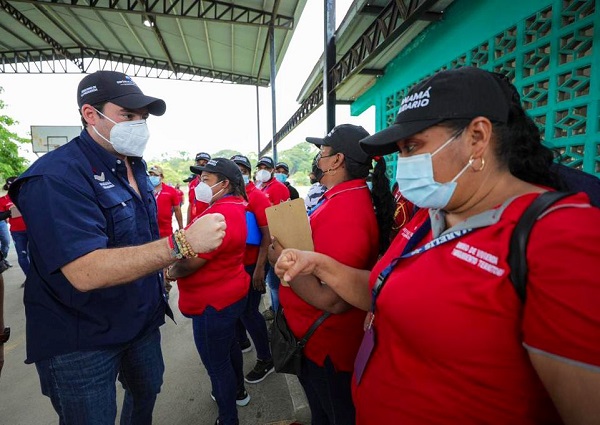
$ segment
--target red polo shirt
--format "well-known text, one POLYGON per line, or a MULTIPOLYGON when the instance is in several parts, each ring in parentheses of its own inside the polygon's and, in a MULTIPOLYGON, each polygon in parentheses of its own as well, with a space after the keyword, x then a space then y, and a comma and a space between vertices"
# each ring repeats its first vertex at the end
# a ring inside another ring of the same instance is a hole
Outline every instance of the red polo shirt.
MULTIPOLYGON (((376 261, 378 250, 379 232, 370 193, 363 179, 356 179, 338 184, 325 193, 324 200, 310 216, 310 221, 315 251, 325 254, 348 266, 363 269, 370 269, 376 261)), ((324 321, 309 340, 304 350, 305 356, 322 367, 325 359, 329 355, 337 371, 352 371, 355 357, 363 335, 363 324, 366 313, 356 308, 352 308, 344 313, 332 315, 324 321)), ((290 287, 281 286, 279 290, 280 301, 284 308, 286 318, 291 329, 296 337, 301 338, 313 323, 322 315, 323 311, 311 306, 296 295, 290 287)))
POLYGON ((201 315, 208 305, 220 310, 242 299, 248 292, 250 276, 245 272, 243 261, 247 231, 245 217, 246 203, 241 197, 227 196, 214 202, 202 215, 212 213, 221 213, 225 218, 227 229, 224 240, 220 247, 209 253, 197 255, 207 260, 206 264, 191 275, 178 279, 179 294, 179 308, 182 313, 188 315, 201 315))
MULTIPOLYGON (((264 210, 272 205, 264 193, 256 188, 253 182, 249 182, 246 186, 246 192, 249 200, 247 207, 247 211, 254 213, 259 227, 264 227, 268 225, 266 215, 264 210)), ((244 265, 251 265, 256 264, 259 252, 259 246, 255 245, 246 245, 246 251, 244 257, 244 265)))
POLYGON ((194 218, 200 216, 208 207, 210 205, 203 202, 200 202, 196 199, 195 194, 195 187, 199 184, 200 180, 199 176, 196 176, 188 185, 189 189, 188 194, 189 203, 188 207, 190 210, 190 224, 194 218))
MULTIPOLYGON (((530 362, 525 346, 581 366, 597 370, 600 365, 600 292, 598 259, 600 255, 600 209, 590 207, 585 195, 579 194, 562 201, 536 223, 530 236, 527 253, 528 270, 527 299, 523 305, 510 281, 507 260, 509 241, 517 220, 536 195, 528 194, 517 198, 506 207, 482 213, 470 221, 478 226, 474 231, 409 258, 401 260, 389 277, 377 301, 374 324, 376 344, 359 386, 353 378, 353 391, 358 425, 396 423, 411 424, 510 424, 525 425, 562 423, 549 397, 530 362)), ((370 275, 371 288, 379 273, 402 251, 408 239, 428 216, 428 210, 419 210, 412 221, 403 229, 370 275)), ((431 232, 419 245, 433 239, 431 232)))
POLYGON ((267 197, 272 205, 277 205, 290 199, 290 193, 287 187, 276 179, 274 178, 270 178, 272 179, 262 185, 260 189, 267 197))
POLYGON ((172 224, 173 212, 173 207, 179 206, 179 197, 176 189, 164 183, 163 182, 160 192, 154 195, 157 203, 157 216, 159 229, 159 233, 161 238, 171 235, 173 232, 172 224))
MULTIPOLYGON (((17 217, 12 217, 8 219, 9 226, 11 232, 26 231, 26 226, 22 216, 17 217)), ((7 211, 14 205, 10 199, 8 195, 3 195, 5 196, 0 197, 0 211, 7 211)))

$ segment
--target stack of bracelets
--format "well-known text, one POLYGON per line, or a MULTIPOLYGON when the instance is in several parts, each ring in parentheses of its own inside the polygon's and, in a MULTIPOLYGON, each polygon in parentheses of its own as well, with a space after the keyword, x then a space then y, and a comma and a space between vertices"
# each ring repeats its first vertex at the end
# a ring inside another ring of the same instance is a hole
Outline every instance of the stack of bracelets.
POLYGON ((176 231, 170 236, 168 240, 171 251, 173 258, 181 259, 184 258, 193 258, 197 256, 197 253, 194 252, 191 246, 187 240, 185 236, 185 231, 182 229, 176 231))

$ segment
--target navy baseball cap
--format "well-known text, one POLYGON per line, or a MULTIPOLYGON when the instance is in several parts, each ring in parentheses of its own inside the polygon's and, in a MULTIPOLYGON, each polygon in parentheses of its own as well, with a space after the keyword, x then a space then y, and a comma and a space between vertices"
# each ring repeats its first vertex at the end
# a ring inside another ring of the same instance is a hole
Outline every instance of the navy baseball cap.
POLYGON ((245 167, 249 170, 251 170, 251 164, 249 160, 246 156, 240 155, 235 155, 230 158, 235 164, 241 165, 245 167))
POLYGON ((191 171, 196 174, 200 174, 204 171, 211 173, 220 173, 233 183, 239 184, 244 181, 238 166, 231 160, 224 158, 212 158, 203 166, 190 166, 191 171))
POLYGON ((511 86, 505 82, 496 74, 473 67, 464 67, 456 69, 448 70, 439 72, 415 86, 403 99, 394 123, 385 129, 361 140, 360 145, 367 152, 374 155, 385 155, 398 151, 396 142, 416 134, 444 121, 459 119, 472 119, 479 116, 483 116, 494 122, 507 123, 511 99, 513 95, 511 86))
POLYGON ((280 168, 281 168, 285 169, 288 174, 289 172, 289 167, 287 163, 283 162, 277 162, 279 163, 275 164, 275 169, 280 168))
POLYGON ((259 159, 257 163, 257 167, 260 165, 264 165, 268 168, 272 169, 275 168, 273 159, 271 157, 265 156, 259 159))
POLYGON ((138 109, 147 108, 150 114, 159 116, 164 114, 166 110, 166 103, 161 99, 156 98, 144 95, 141 90, 133 80, 126 74, 114 71, 98 71, 85 77, 79 83, 77 91, 77 102, 80 109, 85 104, 95 105, 104 102, 111 102, 123 108, 135 110, 138 109))
POLYGON ((365 163, 369 161, 371 157, 360 147, 359 141, 369 136, 369 134, 363 127, 350 124, 342 124, 335 127, 323 138, 311 137, 307 137, 306 141, 315 145, 320 148, 322 146, 329 146, 337 152, 341 153, 359 163, 365 163))
POLYGON ((211 159, 211 155, 205 152, 200 152, 196 154, 195 159, 196 162, 202 160, 207 160, 207 161, 211 159))

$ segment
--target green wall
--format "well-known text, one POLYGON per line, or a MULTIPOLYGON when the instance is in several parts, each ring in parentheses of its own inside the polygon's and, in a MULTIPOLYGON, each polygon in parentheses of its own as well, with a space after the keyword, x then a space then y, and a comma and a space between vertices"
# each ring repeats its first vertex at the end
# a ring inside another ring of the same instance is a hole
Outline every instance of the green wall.
POLYGON ((522 1, 480 0, 456 0, 445 12, 443 20, 431 25, 414 40, 387 67, 383 77, 352 105, 352 114, 358 115, 371 106, 376 105, 376 127, 379 131, 392 123, 401 100, 413 84, 439 70, 469 65, 507 74, 520 91, 525 107, 541 128, 545 144, 560 151, 566 164, 600 176, 600 51, 600 21, 599 0, 526 0, 522 1))

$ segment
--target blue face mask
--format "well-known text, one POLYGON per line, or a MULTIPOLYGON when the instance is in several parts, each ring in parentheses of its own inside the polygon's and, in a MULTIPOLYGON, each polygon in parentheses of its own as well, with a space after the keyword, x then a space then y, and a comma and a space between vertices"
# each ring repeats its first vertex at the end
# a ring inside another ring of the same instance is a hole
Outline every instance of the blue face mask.
POLYGON ((247 175, 242 175, 243 179, 243 180, 246 186, 250 181, 250 177, 247 175))
POLYGON ((161 181, 159 176, 149 176, 150 181, 153 186, 154 187, 155 187, 159 185, 161 181))
POLYGON ((467 169, 473 162, 472 158, 463 168, 450 182, 444 183, 439 183, 434 180, 433 174, 432 157, 458 137, 459 133, 449 139, 432 154, 426 153, 404 158, 399 156, 397 163, 396 181, 400 192, 405 198, 416 205, 421 208, 442 209, 448 204, 455 190, 457 185, 456 181, 467 169))
POLYGON ((283 173, 274 173, 274 176, 279 182, 284 183, 285 183, 287 179, 287 175, 283 173))

